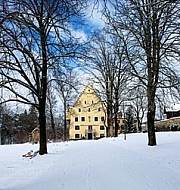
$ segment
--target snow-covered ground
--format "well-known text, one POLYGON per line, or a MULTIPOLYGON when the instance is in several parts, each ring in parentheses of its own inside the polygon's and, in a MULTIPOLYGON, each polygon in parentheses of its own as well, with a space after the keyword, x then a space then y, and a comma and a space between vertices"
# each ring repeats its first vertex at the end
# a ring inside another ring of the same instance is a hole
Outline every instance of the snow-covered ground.
POLYGON ((37 151, 39 145, 24 144, 20 145, 0 145, 0 190, 84 190, 180 190, 180 132, 162 132, 156 134, 158 145, 153 147, 147 146, 147 134, 142 133, 136 134, 127 134, 127 141, 123 140, 123 135, 121 135, 117 138, 106 138, 99 140, 60 142, 62 143, 48 143, 48 154, 42 156, 38 155, 32 159, 22 157, 23 154, 31 150, 37 151))

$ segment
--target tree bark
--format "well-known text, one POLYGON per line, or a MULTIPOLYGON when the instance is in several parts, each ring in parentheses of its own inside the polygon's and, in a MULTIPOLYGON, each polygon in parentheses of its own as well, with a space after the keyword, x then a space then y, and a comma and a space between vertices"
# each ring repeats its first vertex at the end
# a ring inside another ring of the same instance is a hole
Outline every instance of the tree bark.
POLYGON ((40 155, 47 154, 47 146, 46 131, 46 124, 45 109, 45 100, 43 99, 41 100, 40 101, 39 114, 39 118, 40 134, 40 142, 39 153, 40 155))
POLYGON ((155 130, 154 124, 155 112, 155 106, 154 101, 150 100, 148 102, 148 109, 147 118, 148 134, 148 144, 149 146, 153 146, 156 145, 156 141, 155 130))
POLYGON ((118 90, 116 90, 115 93, 115 104, 114 111, 115 117, 114 118, 115 128, 115 132, 114 136, 117 137, 118 135, 118 106, 119 108, 118 99, 119 101, 118 94, 118 90))
POLYGON ((55 127, 54 118, 52 110, 52 108, 50 108, 50 112, 51 124, 52 129, 53 133, 53 140, 55 143, 56 139, 56 132, 55 127))
POLYGON ((66 100, 64 103, 64 141, 68 140, 67 139, 67 124, 66 113, 67 109, 66 100))
POLYGON ((47 154, 47 147, 46 130, 46 105, 47 87, 47 70, 48 63, 47 58, 46 41, 45 27, 42 22, 43 18, 42 17, 39 21, 39 25, 41 29, 40 33, 41 38, 42 56, 42 71, 41 86, 39 94, 39 108, 40 132, 40 148, 39 153, 40 155, 47 154))

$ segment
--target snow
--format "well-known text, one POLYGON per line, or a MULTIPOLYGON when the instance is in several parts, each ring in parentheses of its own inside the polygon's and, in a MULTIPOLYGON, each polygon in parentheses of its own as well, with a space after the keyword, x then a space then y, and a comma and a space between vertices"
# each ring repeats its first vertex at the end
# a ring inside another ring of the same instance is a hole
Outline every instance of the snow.
POLYGON ((172 104, 166 107, 166 112, 172 112, 175 111, 173 112, 177 111, 176 112, 180 110, 180 103, 175 103, 177 104, 172 104))
POLYGON ((61 142, 48 144, 48 154, 42 156, 38 155, 31 159, 22 157, 23 154, 31 150, 36 151, 39 145, 24 144, 18 145, 0 145, 0 190, 86 190, 143 190, 180 190, 180 132, 160 132, 156 134, 158 145, 153 147, 147 146, 147 133, 127 134, 127 140, 124 140, 123 135, 121 135, 117 138, 106 138, 98 140, 61 142))

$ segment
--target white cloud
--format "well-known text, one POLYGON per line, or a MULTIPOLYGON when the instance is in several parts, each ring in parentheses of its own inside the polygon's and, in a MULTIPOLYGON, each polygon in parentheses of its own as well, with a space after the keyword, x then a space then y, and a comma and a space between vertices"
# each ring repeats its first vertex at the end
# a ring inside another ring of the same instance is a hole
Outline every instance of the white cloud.
POLYGON ((85 32, 82 30, 72 30, 73 35, 75 38, 79 38, 80 42, 86 41, 87 40, 87 36, 85 32))
POLYGON ((89 15, 88 13, 87 18, 88 19, 90 23, 96 26, 101 28, 104 27, 104 23, 101 11, 102 11, 103 7, 100 1, 98 4, 99 5, 94 6, 94 4, 91 4, 89 7, 88 11, 89 15))

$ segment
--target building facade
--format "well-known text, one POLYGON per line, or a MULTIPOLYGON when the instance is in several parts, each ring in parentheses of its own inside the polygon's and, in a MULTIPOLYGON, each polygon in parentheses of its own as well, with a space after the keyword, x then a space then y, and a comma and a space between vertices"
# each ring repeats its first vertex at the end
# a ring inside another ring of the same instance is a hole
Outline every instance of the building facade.
POLYGON ((67 120, 69 124, 69 139, 77 140, 80 139, 96 139, 101 138, 106 136, 106 128, 107 124, 106 113, 106 108, 104 104, 93 88, 92 85, 88 84, 75 103, 73 107, 67 109, 67 120))

